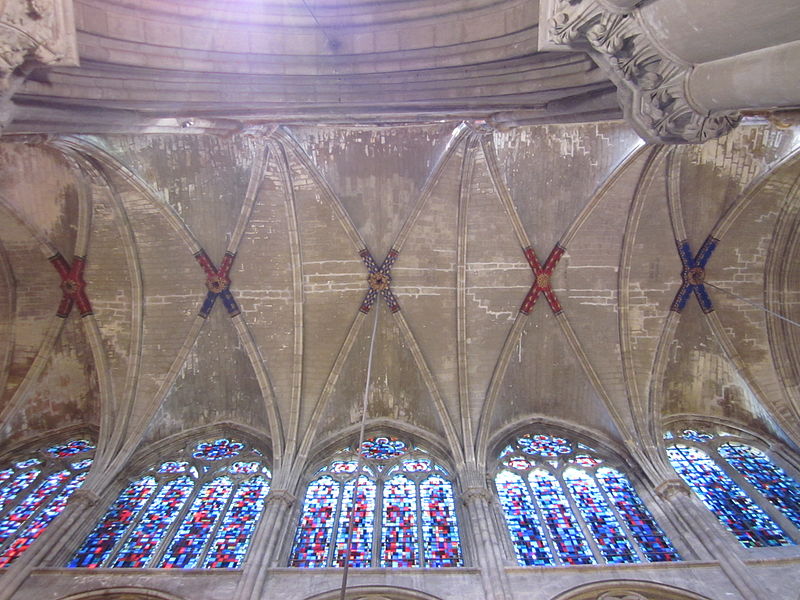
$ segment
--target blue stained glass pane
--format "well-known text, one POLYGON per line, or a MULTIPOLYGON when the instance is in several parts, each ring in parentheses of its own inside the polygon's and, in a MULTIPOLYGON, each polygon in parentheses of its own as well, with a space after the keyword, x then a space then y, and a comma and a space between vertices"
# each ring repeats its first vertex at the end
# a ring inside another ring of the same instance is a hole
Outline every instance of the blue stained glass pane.
POLYGON ((94 450, 95 446, 90 441, 83 439, 78 440, 73 440, 61 445, 58 445, 48 448, 47 452, 55 456, 62 457, 73 456, 73 455, 94 450))
POLYGON ((518 445, 528 454, 545 457, 557 457, 558 455, 567 454, 572 451, 572 447, 570 443, 563 438, 540 434, 529 434, 519 437, 517 440, 518 445))
POLYGON ((194 568, 200 560, 204 547, 210 536, 213 528, 225 507, 233 488, 233 482, 227 477, 218 477, 202 486, 191 505, 165 554, 158 565, 162 568, 194 568))
POLYGON ((95 568, 101 566, 108 558, 116 544, 147 502, 156 487, 156 481, 151 477, 145 477, 132 483, 123 491, 91 533, 87 537, 82 546, 76 553, 68 564, 69 567, 76 567, 95 568))
POLYGON ((520 475, 507 471, 501 471, 495 478, 499 498, 512 539, 519 564, 524 566, 543 565, 552 565, 553 561, 551 552, 526 485, 520 475))
POLYGON ((87 475, 83 473, 73 478, 52 501, 29 522, 26 527, 0 557, 0 568, 7 566, 26 550, 47 527, 52 520, 63 511, 72 493, 82 485, 87 475))
POLYGON ((639 544, 648 560, 652 562, 679 561, 680 557, 665 534, 646 507, 627 478, 621 473, 613 469, 603 467, 597 470, 596 475, 617 509, 627 523, 634 537, 639 544))
POLYGON ((9 480, 14 473, 14 469, 9 468, 4 470, 0 471, 0 487, 2 487, 2 485, 5 481, 9 480))
POLYGON ((15 463, 15 467, 19 469, 26 469, 32 466, 41 464, 41 460, 34 458, 32 458, 27 460, 18 462, 15 463))
POLYGON ((524 458, 520 457, 512 457, 503 462, 504 466, 514 469, 522 471, 526 471, 533 466, 531 462, 524 458))
POLYGON ((696 448, 678 445, 667 448, 669 458, 676 471, 697 494, 706 506, 715 514, 722 524, 732 532, 744 547, 780 546, 793 544, 778 527, 722 470, 706 453, 696 448))
POLYGON ((381 559, 381 566, 388 567, 410 567, 418 565, 418 539, 416 511, 417 501, 416 485, 404 475, 396 475, 384 483, 381 559))
POLYGON ((754 448, 740 443, 730 442, 719 447, 718 452, 752 485, 785 515, 795 526, 800 527, 800 485, 783 470, 772 463, 766 454, 754 448))
POLYGON ((582 454, 574 457, 570 462, 588 468, 592 468, 597 466, 603 462, 602 460, 588 455, 582 454))
POLYGON ((84 470, 90 467, 92 463, 92 459, 85 459, 80 461, 71 463, 70 464, 71 467, 76 470, 84 470))
POLYGON ((18 493, 30 485, 36 478, 39 475, 40 471, 36 469, 32 470, 19 475, 4 487, 0 491, 0 510, 2 510, 4 506, 16 497, 18 493))
POLYGON ((70 471, 64 470, 50 474, 12 510, 6 516, 0 523, 0 545, 8 539, 14 536, 18 529, 23 526, 36 510, 45 505, 50 498, 72 475, 70 471))
POLYGON ((184 476, 164 484, 164 485, 144 512, 141 518, 127 538, 120 552, 111 565, 113 567, 142 568, 146 566, 162 539, 166 531, 175 519, 191 493, 195 483, 191 478, 184 476))
POLYGON ((258 476, 241 483, 234 495, 220 527, 210 547, 203 566, 207 568, 237 568, 243 561, 253 533, 264 508, 264 500, 269 490, 269 483, 265 478, 258 476))
POLYGON ((163 463, 162 463, 158 469, 157 473, 182 473, 186 471, 188 467, 188 462, 184 461, 168 461, 163 463))
POLYGON ((193 457, 208 460, 220 460, 231 457, 237 456, 244 447, 244 443, 236 442, 223 438, 210 442, 206 442, 198 444, 193 453, 193 457))
POLYGON ((372 545, 376 491, 376 484, 362 475, 358 480, 355 504, 353 498, 356 480, 349 481, 345 485, 338 526, 337 530, 334 566, 344 566, 344 562, 347 555, 347 542, 350 519, 350 509, 354 507, 354 522, 349 563, 351 567, 371 567, 372 545))
POLYGON ((578 525, 567 500, 559 484, 555 478, 544 470, 538 469, 530 473, 529 480, 534 496, 539 503, 547 526, 550 532, 560 559, 568 564, 594 564, 595 562, 587 543, 578 525))
POLYGON ((329 476, 322 476, 309 484, 305 497, 303 511, 296 536, 290 565, 298 567, 325 567, 331 542, 334 523, 334 512, 337 506, 340 484, 336 482, 329 476))
POLYGON ((439 476, 433 475, 424 480, 420 485, 419 490, 422 506, 422 529, 425 565, 429 567, 454 567, 462 565, 452 486, 450 482, 439 476))
POLYGON ((577 469, 569 468, 564 471, 563 476, 566 485, 576 502, 584 520, 588 525, 603 556, 608 563, 627 563, 640 562, 635 551, 626 539, 626 535, 593 479, 584 472, 577 469))
POLYGON ((363 456, 370 459, 385 460, 403 455, 406 451, 406 444, 396 438, 384 437, 377 437, 363 441, 361 452, 363 456))
POLYGON ((700 443, 704 443, 710 440, 715 436, 706 432, 700 432, 691 429, 687 429, 682 432, 681 437, 687 440, 694 441, 700 443))

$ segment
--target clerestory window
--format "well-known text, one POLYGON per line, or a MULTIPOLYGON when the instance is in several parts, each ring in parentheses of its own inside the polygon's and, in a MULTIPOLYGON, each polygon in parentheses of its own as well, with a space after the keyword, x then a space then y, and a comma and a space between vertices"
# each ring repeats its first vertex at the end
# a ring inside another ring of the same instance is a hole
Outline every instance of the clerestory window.
POLYGON ((127 485, 68 563, 68 567, 177 568, 236 568, 242 564, 269 491, 271 475, 260 452, 239 441, 223 438, 199 443, 191 450, 151 468, 140 477, 127 485))
POLYGON ((0 567, 6 567, 22 554, 48 526, 56 516, 63 511, 70 497, 84 482, 94 455, 95 446, 87 439, 74 439, 61 444, 49 446, 11 463, 8 467, 0 471, 0 567))
POLYGON ((800 538, 800 484, 782 468, 774 463, 764 452, 739 436, 723 431, 716 434, 694 429, 685 429, 677 435, 667 431, 664 437, 670 443, 667 452, 673 467, 707 507, 744 547, 787 546, 800 538))
POLYGON ((537 433, 528 433, 518 437, 501 452, 495 482, 500 502, 519 564, 524 566, 541 565, 614 564, 625 563, 677 561, 681 558, 624 473, 589 446, 562 437, 537 433))
POLYGON ((307 487, 289 564, 295 567, 343 567, 347 555, 348 541, 351 537, 349 565, 355 567, 453 567, 462 565, 462 560, 452 484, 448 472, 426 452, 394 437, 381 436, 365 440, 360 457, 353 448, 346 448, 337 453, 329 463, 318 470, 307 487))

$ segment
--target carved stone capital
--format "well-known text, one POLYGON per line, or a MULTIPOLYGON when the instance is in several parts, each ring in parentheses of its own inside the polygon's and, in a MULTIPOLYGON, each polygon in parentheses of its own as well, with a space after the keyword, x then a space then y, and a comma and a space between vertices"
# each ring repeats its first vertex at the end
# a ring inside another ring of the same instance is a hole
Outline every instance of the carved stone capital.
POLYGON ((296 496, 286 490, 271 490, 266 499, 266 503, 274 503, 282 505, 283 508, 290 508, 296 500, 296 496))
POLYGON ((75 29, 72 10, 72 0, 5 0, 0 5, 0 94, 6 94, 12 86, 12 80, 18 68, 52 65, 78 66, 78 56, 75 29))
POLYGON ((466 505, 470 505, 477 501, 483 501, 487 503, 491 502, 492 498, 491 492, 485 487, 469 487, 471 488, 464 489, 461 494, 461 498, 466 505))
MULTIPOLYGON (((608 8, 608 0, 542 0, 540 7, 539 50, 578 50, 588 52, 615 84, 625 117, 641 137, 650 142, 665 143, 691 143, 702 142, 725 134, 738 124, 741 115, 731 112, 706 112, 697 110, 692 104, 686 86, 692 66, 678 62, 663 54, 648 36, 638 19, 638 10, 634 8, 627 12, 608 8)), ((618 1, 613 3, 617 7, 625 5, 618 1)))
POLYGON ((95 506, 100 501, 100 496, 94 491, 87 489, 77 489, 70 497, 70 503, 76 505, 81 504, 87 507, 95 506))
POLYGON ((663 482, 655 487, 656 494, 661 498, 668 501, 672 498, 678 495, 688 496, 692 493, 690 489, 681 479, 671 479, 663 482))

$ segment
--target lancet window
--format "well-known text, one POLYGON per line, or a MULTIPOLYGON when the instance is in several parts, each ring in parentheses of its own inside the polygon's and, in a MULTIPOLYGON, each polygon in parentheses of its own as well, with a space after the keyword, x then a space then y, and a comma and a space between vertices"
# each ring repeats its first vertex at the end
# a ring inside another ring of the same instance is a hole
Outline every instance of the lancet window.
POLYGON ((346 448, 337 453, 329 463, 317 471, 307 488, 290 559, 290 567, 343 567, 350 545, 349 567, 453 567, 463 565, 452 484, 448 472, 426 452, 394 437, 381 436, 365 440, 359 453, 352 448, 346 448))
POLYGON ((800 538, 800 484, 783 468, 772 461, 767 454, 755 446, 753 441, 725 431, 714 433, 692 429, 685 429, 679 433, 666 432, 665 438, 669 444, 667 452, 673 467, 724 526, 747 548, 792 545, 800 538))
POLYGON ((495 482, 500 501, 519 565, 547 565, 605 564, 673 561, 680 560, 679 555, 638 494, 630 479, 609 460, 602 457, 591 447, 557 436, 538 433, 528 433, 518 437, 501 452, 495 482))
POLYGON ((187 568, 235 568, 241 566, 270 488, 271 474, 261 453, 242 442, 222 438, 199 443, 191 450, 151 468, 124 488, 68 563, 68 567, 187 568))
POLYGON ((47 527, 55 517, 63 511, 70 497, 84 482, 94 455, 95 446, 87 439, 74 439, 63 443, 49 446, 13 462, 6 468, 0 471, 0 567, 6 567, 25 551, 47 527))

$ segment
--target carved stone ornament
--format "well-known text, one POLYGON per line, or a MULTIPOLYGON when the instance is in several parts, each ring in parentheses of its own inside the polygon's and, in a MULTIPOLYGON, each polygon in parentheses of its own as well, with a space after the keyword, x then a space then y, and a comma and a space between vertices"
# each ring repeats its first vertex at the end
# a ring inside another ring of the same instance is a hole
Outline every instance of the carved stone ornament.
POLYGON ((643 139, 649 142, 664 143, 698 143, 724 135, 737 125, 741 117, 737 112, 706 112, 695 109, 687 97, 686 82, 692 66, 675 61, 664 55, 652 44, 638 20, 636 8, 628 12, 610 11, 598 0, 542 0, 540 12, 540 36, 539 45, 541 50, 565 50, 564 46, 577 50, 587 51, 599 66, 604 69, 616 86, 625 117, 643 139))
POLYGON ((75 28, 72 9, 72 0, 0 0, 0 95, 5 94, 11 89, 15 71, 25 65, 36 66, 55 65, 78 66, 78 57, 75 28))
POLYGON ((611 592, 605 592, 600 594, 597 598, 597 600, 648 600, 647 598, 639 593, 632 591, 613 591, 611 592))

